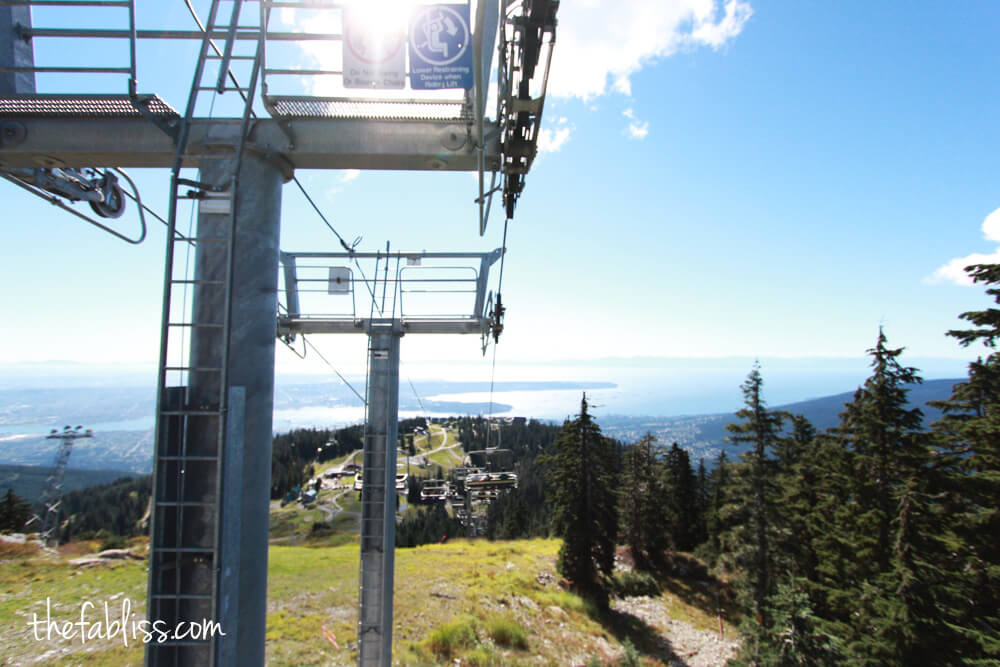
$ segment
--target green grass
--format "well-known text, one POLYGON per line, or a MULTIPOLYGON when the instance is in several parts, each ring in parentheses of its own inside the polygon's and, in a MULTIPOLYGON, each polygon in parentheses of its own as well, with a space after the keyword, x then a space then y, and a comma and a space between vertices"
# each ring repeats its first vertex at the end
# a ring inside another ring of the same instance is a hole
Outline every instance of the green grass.
POLYGON ((487 626, 487 632, 497 645, 520 650, 524 650, 528 649, 527 633, 521 625, 512 615, 507 614, 489 619, 487 626))
POLYGON ((458 656, 463 649, 472 648, 477 644, 477 620, 470 615, 462 615, 432 630, 425 640, 425 644, 429 650, 437 656, 444 659, 450 659, 458 656))
MULTIPOLYGON (((595 654, 606 664, 614 664, 614 652, 621 654, 621 642, 602 623, 590 604, 559 587, 554 565, 560 542, 542 539, 494 543, 462 540, 396 551, 393 641, 395 665, 453 665, 456 659, 465 665, 581 664, 595 654)), ((356 663, 357 601, 359 550, 356 535, 345 530, 294 546, 272 545, 269 551, 266 662, 269 666, 316 665, 348 665, 356 663), (336 645, 327 638, 323 629, 332 634, 336 645)), ((88 568, 76 567, 63 558, 20 552, 12 548, 0 553, 0 625, 5 629, 3 654, 13 664, 40 664, 37 659, 48 650, 57 651, 43 664, 78 664, 117 667, 142 664, 143 647, 110 642, 81 645, 34 641, 26 624, 32 612, 44 611, 45 597, 52 599, 54 618, 78 618, 81 601, 108 602, 113 610, 127 596, 137 614, 143 613, 146 590, 145 563, 117 561, 88 568)), ((717 619, 668 591, 661 595, 671 606, 671 615, 714 631, 717 619)), ((692 581, 690 595, 697 596, 699 586, 692 581)))

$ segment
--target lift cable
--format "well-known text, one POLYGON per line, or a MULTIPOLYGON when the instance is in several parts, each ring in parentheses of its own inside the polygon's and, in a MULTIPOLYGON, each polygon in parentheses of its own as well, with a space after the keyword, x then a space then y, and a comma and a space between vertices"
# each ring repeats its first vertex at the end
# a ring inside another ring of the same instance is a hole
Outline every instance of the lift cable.
MULTIPOLYGON (((367 406, 367 401, 337 369, 319 350, 304 334, 299 334, 303 342, 303 351, 301 354, 292 346, 290 342, 283 337, 279 338, 295 355, 301 359, 306 359, 306 348, 312 349, 315 353, 337 376, 361 401, 363 406, 367 406)), ((279 302, 278 306, 279 310, 287 313, 287 308, 279 302)))
MULTIPOLYGON (((362 401, 362 405, 367 407, 367 401, 333 365, 319 350, 310 340, 303 335, 302 338, 305 346, 306 346, 319 356, 334 372, 347 387, 362 401)), ((366 387, 366 394, 367 392, 367 385, 366 387)))
MULTIPOLYGON (((497 298, 494 311, 502 316, 503 310, 501 299, 501 292, 503 277, 504 265, 507 247, 507 235, 510 218, 505 218, 501 248, 500 266, 497 290, 497 298)), ((494 340, 493 353, 490 378, 490 392, 488 417, 493 417, 494 399, 495 375, 497 352, 497 340, 494 340)), ((487 432, 487 448, 489 445, 489 429, 487 432)), ((490 325, 497 325, 496 320, 490 325)), ((497 339, 499 335, 497 331, 496 335, 497 339)), ((498 443, 499 441, 499 431, 498 433, 498 443)))
POLYGON ((411 379, 407 375, 407 380, 415 397, 416 397, 422 413, 427 414, 421 399, 414 386, 411 379))

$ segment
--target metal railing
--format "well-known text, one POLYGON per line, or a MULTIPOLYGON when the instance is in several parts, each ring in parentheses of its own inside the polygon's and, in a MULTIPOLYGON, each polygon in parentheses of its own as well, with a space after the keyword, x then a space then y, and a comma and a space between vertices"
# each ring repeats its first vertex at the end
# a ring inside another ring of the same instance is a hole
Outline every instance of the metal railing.
POLYGON ((422 252, 324 253, 309 252, 281 254, 286 313, 279 318, 279 331, 285 334, 304 332, 364 332, 367 325, 374 321, 399 320, 404 330, 415 332, 438 332, 471 333, 480 332, 486 315, 484 309, 488 301, 487 288, 490 268, 502 255, 498 249, 488 253, 434 253, 422 252))

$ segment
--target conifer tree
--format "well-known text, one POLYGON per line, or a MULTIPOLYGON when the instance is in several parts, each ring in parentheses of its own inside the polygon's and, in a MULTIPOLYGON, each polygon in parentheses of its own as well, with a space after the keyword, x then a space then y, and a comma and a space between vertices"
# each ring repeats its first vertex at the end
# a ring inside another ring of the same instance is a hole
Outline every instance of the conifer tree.
POLYGON ((816 575, 816 558, 813 548, 814 531, 810 523, 818 501, 816 490, 818 473, 816 430, 806 418, 800 415, 790 415, 792 433, 776 442, 775 463, 777 471, 778 504, 781 509, 777 528, 776 559, 787 580, 798 577, 814 580, 816 575))
MULTIPOLYGON (((949 400, 935 404, 946 413, 933 427, 945 454, 940 467, 946 478, 945 497, 940 503, 948 514, 953 547, 944 551, 950 558, 944 565, 952 572, 938 596, 948 600, 946 626, 954 631, 950 643, 960 646, 961 654, 968 664, 989 664, 1000 652, 1000 499, 1000 353, 993 353, 970 364, 968 381, 956 385, 949 400)), ((947 333, 966 347, 978 342, 994 351, 1000 338, 1000 308, 962 313, 960 317, 975 326, 970 329, 951 330, 947 333)), ((985 292, 1000 304, 1000 264, 971 265, 966 270, 975 282, 989 286, 985 292)))
POLYGON ((12 488, 8 488, 3 500, 0 503, 0 532, 22 532, 25 523, 30 516, 31 509, 29 503, 23 500, 14 493, 12 488))
POLYGON ((907 401, 908 385, 922 381, 914 369, 898 363, 903 348, 889 349, 884 332, 880 328, 876 346, 870 350, 872 373, 846 406, 835 436, 841 451, 836 453, 833 445, 827 449, 827 473, 844 486, 841 490, 826 489, 840 507, 831 507, 827 498, 828 513, 822 515, 818 552, 824 578, 826 633, 843 638, 843 659, 848 662, 872 662, 880 664, 907 664, 915 643, 921 601, 914 584, 923 562, 914 557, 927 550, 921 539, 924 530, 914 529, 929 517, 928 476, 929 449, 921 429, 922 415, 918 408, 910 408, 907 401))
POLYGON ((680 551, 691 551, 696 545, 698 514, 697 479, 691 466, 689 454, 675 442, 667 453, 665 465, 666 483, 666 501, 669 512, 669 526, 674 548, 680 551))
POLYGON ((615 471, 618 467, 616 448, 611 440, 603 436, 587 410, 587 401, 584 393, 578 417, 565 423, 554 443, 555 453, 546 457, 553 512, 553 527, 555 534, 563 539, 557 563, 557 570, 569 580, 575 589, 604 607, 608 605, 607 580, 613 570, 614 554, 618 525, 615 471))
POLYGON ((663 487, 663 467, 655 437, 650 432, 639 441, 625 451, 621 493, 620 515, 623 540, 630 548, 636 567, 642 570, 654 570, 662 564, 664 554, 669 545, 669 530, 666 500, 663 487))
POLYGON ((705 521, 707 537, 704 551, 707 556, 707 560, 713 564, 717 561, 722 551, 722 544, 721 537, 728 527, 728 523, 724 520, 725 508, 730 502, 731 493, 730 474, 731 464, 724 450, 720 452, 713 469, 708 478, 708 501, 705 521))
POLYGON ((752 447, 742 456, 746 465, 741 477, 749 504, 747 533, 742 547, 745 551, 744 568, 751 598, 750 615, 759 625, 768 626, 766 615, 766 599, 774 585, 772 555, 770 551, 774 521, 774 466, 770 456, 780 438, 782 414, 768 410, 762 394, 763 382, 759 365, 756 361, 742 387, 746 406, 735 414, 746 421, 739 424, 730 424, 726 427, 733 435, 729 436, 730 442, 747 443, 752 447))
POLYGON ((708 475, 703 458, 699 458, 699 462, 696 479, 696 524, 694 532, 694 542, 697 547, 704 544, 707 538, 707 516, 709 511, 710 501, 710 489, 708 475))

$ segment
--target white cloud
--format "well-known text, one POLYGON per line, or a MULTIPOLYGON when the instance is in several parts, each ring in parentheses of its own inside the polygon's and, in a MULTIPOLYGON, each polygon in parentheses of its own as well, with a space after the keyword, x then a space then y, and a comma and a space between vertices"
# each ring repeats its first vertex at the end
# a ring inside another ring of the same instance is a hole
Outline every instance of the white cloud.
POLYGON ((982 225, 982 230, 986 239, 1000 242, 1000 207, 986 217, 982 225))
POLYGON ((649 122, 631 122, 627 128, 630 139, 643 140, 648 134, 649 126, 649 122))
POLYGON ((626 130, 628 136, 632 139, 640 140, 645 139, 648 134, 649 128, 649 123, 638 119, 635 114, 632 108, 627 108, 621 114, 630 120, 630 122, 626 130))
POLYGON ((569 139, 571 134, 571 129, 567 126, 562 126, 554 129, 544 127, 540 129, 538 139, 538 152, 543 153, 558 152, 569 139))
POLYGON ((543 127, 539 130, 538 141, 538 154, 558 152, 569 139, 573 128, 566 117, 560 117, 556 122, 554 127, 543 127))
MULTIPOLYGON (((932 284, 948 282, 963 286, 973 286, 973 282, 964 269, 968 266, 978 264, 1000 264, 1000 248, 990 254, 974 253, 967 256, 953 259, 946 264, 938 268, 925 282, 932 284)), ((1000 207, 988 215, 982 223, 982 229, 985 239, 992 241, 1000 241, 1000 207)))
POLYGON ((342 183, 347 183, 352 181, 356 179, 360 174, 360 169, 349 169, 343 171, 340 179, 342 183))
POLYGON ((552 70, 549 80, 549 91, 556 96, 589 99, 605 94, 610 89, 626 95, 631 95, 631 76, 648 63, 672 55, 681 49, 702 46, 719 49, 739 34, 752 14, 752 8, 746 0, 660 0, 656 2, 645 0, 581 0, 561 7, 552 70))

